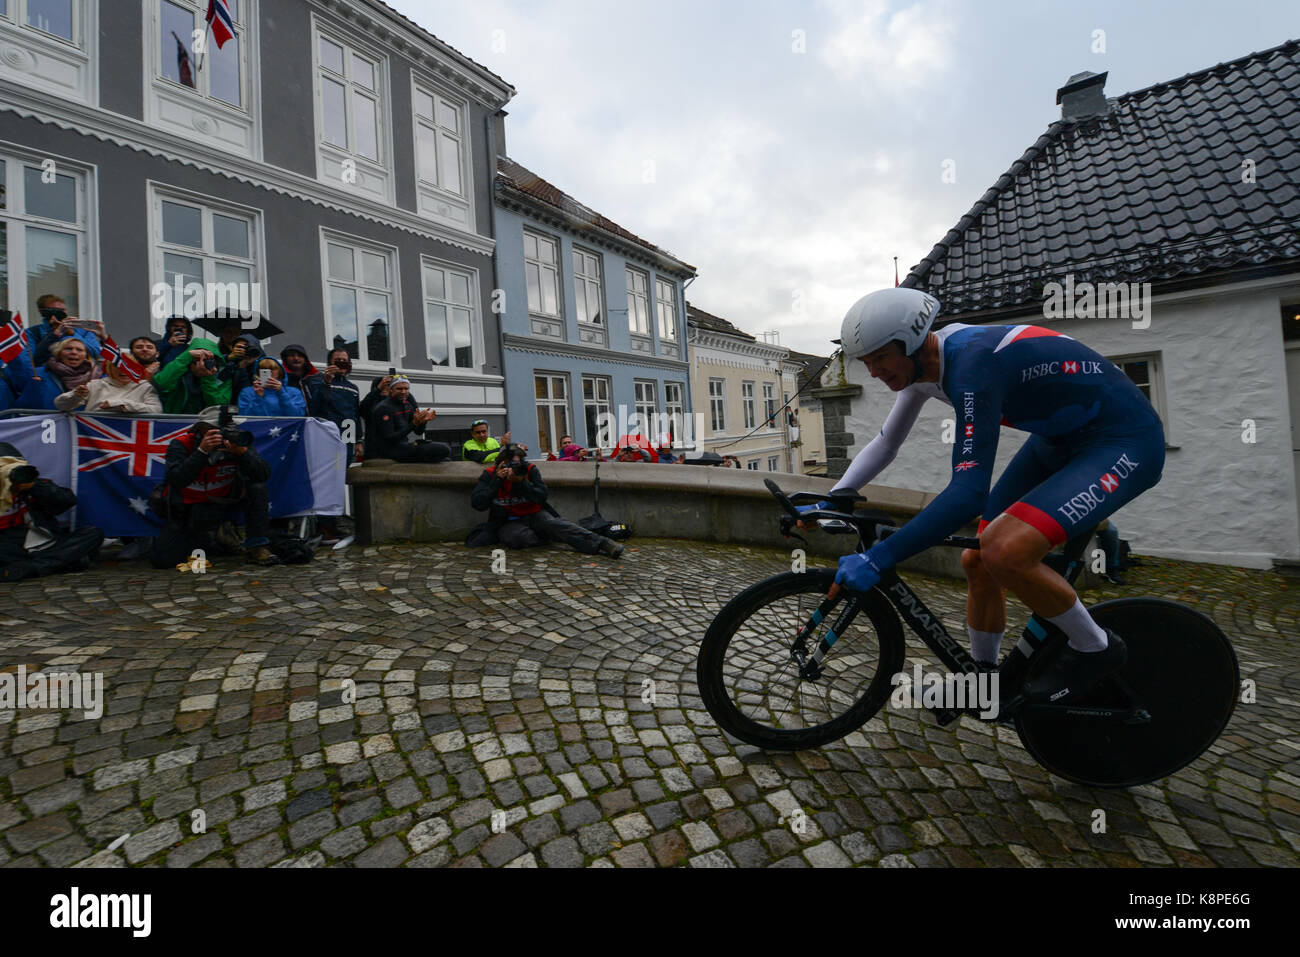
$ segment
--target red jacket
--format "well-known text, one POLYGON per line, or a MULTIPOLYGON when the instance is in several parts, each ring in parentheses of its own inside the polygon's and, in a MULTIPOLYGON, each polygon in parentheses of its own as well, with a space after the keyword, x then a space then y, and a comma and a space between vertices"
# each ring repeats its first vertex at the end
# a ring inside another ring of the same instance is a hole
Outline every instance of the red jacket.
MULTIPOLYGON (((196 478, 181 490, 183 504, 189 505, 214 500, 225 500, 232 495, 237 466, 233 461, 227 460, 215 465, 207 465, 202 468, 196 478)), ((198 436, 192 432, 187 432, 173 440, 183 445, 187 452, 193 453, 200 441, 198 436)))
POLYGON ((529 463, 526 481, 503 482, 498 485, 495 478, 496 465, 486 468, 471 496, 471 503, 477 510, 490 512, 490 516, 498 520, 522 517, 534 514, 542 510, 547 496, 547 491, 535 466, 529 463))

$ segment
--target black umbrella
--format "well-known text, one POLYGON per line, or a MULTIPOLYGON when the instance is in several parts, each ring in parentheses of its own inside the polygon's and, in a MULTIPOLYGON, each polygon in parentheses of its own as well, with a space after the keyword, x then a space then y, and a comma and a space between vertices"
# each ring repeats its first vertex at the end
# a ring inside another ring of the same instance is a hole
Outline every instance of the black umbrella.
POLYGON ((254 335, 259 340, 282 334, 283 330, 276 326, 260 312, 221 308, 193 321, 206 331, 219 335, 222 329, 233 321, 240 324, 242 333, 254 335))
POLYGON ((705 451, 696 457, 685 459, 684 464, 706 465, 715 466, 723 464, 726 460, 720 455, 711 451, 705 451))

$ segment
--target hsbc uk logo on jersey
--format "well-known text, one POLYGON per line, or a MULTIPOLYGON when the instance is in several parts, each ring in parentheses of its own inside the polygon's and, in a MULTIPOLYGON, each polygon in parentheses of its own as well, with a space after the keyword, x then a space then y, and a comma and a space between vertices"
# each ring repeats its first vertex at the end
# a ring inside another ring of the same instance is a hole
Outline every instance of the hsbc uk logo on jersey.
POLYGON ((1094 360, 1064 360, 1037 364, 1025 368, 1022 372, 1022 384, 1035 380, 1044 376, 1061 374, 1072 375, 1088 375, 1101 374, 1103 371, 1102 362, 1094 360))
POLYGON ((1073 496, 1063 505, 1058 507, 1058 511, 1075 525, 1084 519, 1112 494, 1118 490, 1122 481, 1135 472, 1140 463, 1133 462, 1125 453, 1111 468, 1085 490, 1073 496))
POLYGON ((962 454, 967 457, 973 453, 975 431, 974 427, 975 411, 975 396, 973 392, 963 392, 963 419, 964 425, 962 447, 962 454))

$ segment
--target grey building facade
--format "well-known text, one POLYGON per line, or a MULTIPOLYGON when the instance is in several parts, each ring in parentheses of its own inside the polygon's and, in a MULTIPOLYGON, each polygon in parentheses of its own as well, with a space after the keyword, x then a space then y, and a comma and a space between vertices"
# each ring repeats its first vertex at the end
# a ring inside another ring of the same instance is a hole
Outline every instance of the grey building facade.
POLYGON ((70 312, 104 320, 117 341, 161 332, 166 314, 195 311, 175 294, 189 286, 239 283, 255 291, 257 307, 286 332, 267 343, 269 352, 301 341, 319 366, 331 346, 347 345, 361 386, 393 366, 411 376, 413 396, 439 410, 438 429, 457 433, 478 416, 504 429, 505 400, 499 326, 490 307, 495 281, 492 196, 496 131, 514 88, 377 0, 229 0, 236 31, 220 49, 202 31, 206 0, 120 0, 110 5, 83 0, 8 0, 0 5, 0 240, 0 302, 34 319, 36 296, 51 291, 67 298, 70 312))

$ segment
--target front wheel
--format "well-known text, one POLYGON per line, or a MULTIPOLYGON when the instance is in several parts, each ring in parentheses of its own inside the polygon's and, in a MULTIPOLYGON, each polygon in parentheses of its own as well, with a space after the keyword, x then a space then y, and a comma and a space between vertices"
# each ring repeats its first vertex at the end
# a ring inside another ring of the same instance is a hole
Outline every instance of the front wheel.
MULTIPOLYGON (((1018 714, 1015 724, 1025 747, 1042 766, 1068 780, 1096 787, 1130 787, 1167 777, 1199 757, 1221 735, 1235 707, 1240 681, 1236 656, 1226 636, 1209 618, 1183 605, 1162 599, 1138 598, 1105 602, 1089 610, 1100 627, 1113 629, 1124 640, 1129 655, 1116 680, 1110 676, 1071 703, 1058 707, 1027 707, 1018 714), (1130 695, 1150 717, 1145 723, 1095 717, 1075 709, 1123 707, 1130 695)), ((1054 647, 1066 640, 1058 631, 1036 651, 1026 667, 1030 679, 1049 661, 1054 647)))
POLYGON ((835 569, 819 569, 774 576, 749 588, 731 600, 716 616, 703 640, 697 661, 697 679, 703 703, 722 729, 744 742, 772 750, 796 750, 818 747, 845 736, 865 723, 888 700, 893 676, 902 669, 905 640, 896 614, 877 590, 865 594, 845 592, 817 625, 801 649, 810 654, 838 621, 851 598, 860 602, 856 616, 846 624, 812 677, 793 651, 800 631, 810 622, 834 581, 835 569))

